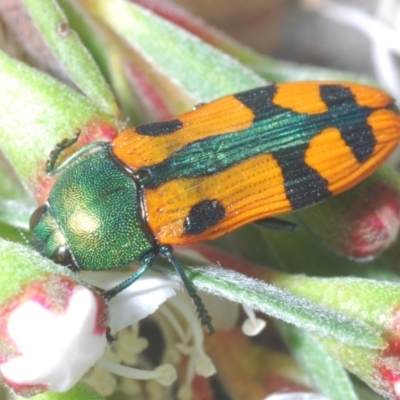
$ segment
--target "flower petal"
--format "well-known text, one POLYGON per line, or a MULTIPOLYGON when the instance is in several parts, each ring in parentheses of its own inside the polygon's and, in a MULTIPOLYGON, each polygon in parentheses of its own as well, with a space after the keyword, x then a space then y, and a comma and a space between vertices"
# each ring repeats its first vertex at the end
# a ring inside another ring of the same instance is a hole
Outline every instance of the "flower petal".
POLYGON ((99 330, 97 326, 97 320, 99 309, 98 299, 88 288, 81 286, 76 286, 64 314, 56 314, 35 301, 27 301, 18 306, 11 314, 8 321, 8 332, 21 355, 12 358, 0 365, 0 369, 10 386, 33 385, 45 385, 48 391, 63 392, 68 390, 77 383, 87 371, 97 361, 104 351, 106 344, 105 329, 99 330))
MULTIPOLYGON (((179 287, 179 283, 175 282, 160 274, 152 272, 146 272, 146 274, 120 293, 109 302, 110 321, 109 324, 112 332, 117 332, 122 329, 137 322, 142 319, 155 312, 161 304, 174 295, 179 287)), ((131 276, 133 272, 90 272, 86 271, 82 273, 82 278, 88 283, 104 289, 109 289, 114 287, 131 276)))

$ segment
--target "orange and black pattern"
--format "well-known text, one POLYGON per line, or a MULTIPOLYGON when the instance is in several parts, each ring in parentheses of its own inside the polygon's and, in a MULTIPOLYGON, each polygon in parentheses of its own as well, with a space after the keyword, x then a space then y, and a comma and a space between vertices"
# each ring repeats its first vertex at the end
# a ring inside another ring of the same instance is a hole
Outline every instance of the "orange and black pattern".
POLYGON ((248 223, 311 205, 352 187, 376 169, 394 149, 400 139, 400 117, 390 96, 378 89, 356 84, 337 82, 299 82, 272 85, 225 97, 197 108, 173 120, 145 125, 122 132, 111 145, 112 154, 137 177, 146 221, 156 240, 162 244, 186 244, 215 238, 248 223))

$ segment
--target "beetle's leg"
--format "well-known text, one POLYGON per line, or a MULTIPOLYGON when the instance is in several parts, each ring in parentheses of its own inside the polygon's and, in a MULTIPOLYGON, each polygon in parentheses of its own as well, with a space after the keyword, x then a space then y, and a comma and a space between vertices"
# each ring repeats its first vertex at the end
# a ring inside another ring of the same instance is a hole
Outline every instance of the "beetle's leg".
POLYGON ((263 227, 271 229, 284 231, 291 232, 292 232, 297 230, 297 224, 287 221, 276 218, 267 218, 253 222, 256 224, 263 227))
POLYGON ((153 264, 156 257, 155 253, 150 253, 145 255, 141 261, 142 263, 141 267, 131 276, 127 279, 119 284, 115 287, 102 293, 102 297, 107 300, 109 300, 125 289, 132 284, 144 274, 153 264))
POLYGON ((106 337, 108 344, 111 344, 117 340, 117 336, 116 336, 112 334, 111 333, 110 327, 107 327, 106 332, 106 337))
POLYGON ((104 147, 109 144, 106 142, 95 142, 88 145, 80 149, 73 154, 57 166, 56 165, 62 152, 76 143, 80 135, 80 130, 78 130, 72 138, 63 140, 55 146, 55 147, 51 152, 49 158, 46 163, 46 173, 50 175, 54 175, 62 171, 65 167, 69 166, 72 162, 84 154, 93 149, 97 147, 104 147))
POLYGON ((196 110, 201 107, 205 105, 207 103, 203 102, 202 102, 195 104, 192 108, 192 110, 196 110))
POLYGON ((211 318, 205 306, 192 283, 188 278, 183 268, 176 258, 173 255, 171 249, 167 246, 160 246, 160 254, 166 258, 173 265, 175 269, 178 273, 186 288, 196 307, 196 310, 203 326, 207 326, 208 333, 211 335, 215 332, 215 330, 211 322, 211 318))

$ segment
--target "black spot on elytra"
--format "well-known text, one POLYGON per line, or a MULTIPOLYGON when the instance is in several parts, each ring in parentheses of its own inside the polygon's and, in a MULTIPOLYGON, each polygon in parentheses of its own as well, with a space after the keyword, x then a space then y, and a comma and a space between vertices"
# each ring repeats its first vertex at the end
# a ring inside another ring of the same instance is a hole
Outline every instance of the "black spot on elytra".
POLYGON ((320 85, 320 94, 322 99, 329 109, 343 104, 349 104, 350 102, 356 105, 356 102, 353 94, 350 89, 340 85, 331 84, 333 85, 320 85))
POLYGON ((328 182, 316 171, 305 163, 304 156, 307 144, 297 147, 298 155, 293 154, 293 150, 289 153, 284 151, 277 151, 273 153, 274 157, 281 168, 284 178, 286 195, 290 203, 293 210, 299 209, 310 205, 325 199, 332 195, 328 188, 328 182))
POLYGON ((209 228, 221 221, 225 214, 225 209, 219 201, 215 200, 203 200, 194 205, 191 209, 189 213, 184 222, 184 228, 187 233, 193 235, 198 235, 202 233, 209 228))
POLYGON ((142 135, 153 136, 160 136, 172 133, 182 128, 182 123, 178 118, 173 120, 153 123, 143 125, 136 128, 136 132, 142 135))
POLYGON ((340 129, 341 136, 346 143, 351 149, 358 162, 362 163, 369 159, 373 154, 376 143, 376 139, 374 135, 370 126, 366 123, 361 126, 352 126, 340 129))
MULTIPOLYGON (((336 126, 339 130, 343 139, 352 151, 358 162, 362 163, 369 159, 373 153, 376 143, 376 139, 373 133, 371 126, 367 123, 367 119, 372 110, 366 107, 361 107, 358 105, 354 96, 350 89, 339 85, 322 85, 320 89, 321 97, 331 112, 342 109, 352 107, 358 110, 359 115, 366 115, 362 120, 347 121, 345 122, 337 118, 336 126)), ((336 113, 339 115, 342 113, 338 112, 336 113)))
POLYGON ((247 107, 253 111, 254 115, 254 121, 260 120, 265 118, 265 116, 271 114, 271 110, 277 108, 271 103, 275 95, 277 90, 276 85, 271 85, 255 89, 254 89, 233 95, 239 100, 247 107))

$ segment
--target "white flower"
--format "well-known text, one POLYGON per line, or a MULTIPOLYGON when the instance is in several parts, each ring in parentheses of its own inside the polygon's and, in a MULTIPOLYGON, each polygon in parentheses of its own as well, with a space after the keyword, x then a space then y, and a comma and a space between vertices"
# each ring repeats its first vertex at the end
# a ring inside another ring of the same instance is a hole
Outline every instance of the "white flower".
POLYGON ((41 292, 41 296, 29 296, 27 300, 22 297, 19 304, 9 313, 7 323, 8 336, 14 344, 17 355, 11 357, 0 365, 0 371, 8 385, 17 392, 22 392, 26 389, 29 393, 42 391, 65 392, 75 385, 103 354, 106 344, 106 318, 98 316, 104 313, 104 303, 98 294, 81 285, 74 285, 64 308, 59 309, 45 298, 46 294, 41 292))
MULTIPOLYGON (((101 393, 109 395, 114 390, 122 390, 118 382, 125 382, 124 387, 133 392, 139 388, 126 384, 126 379, 155 381, 167 388, 177 379, 176 366, 186 357, 187 368, 179 392, 182 399, 189 398, 184 394, 191 390, 193 380, 196 375, 208 377, 216 372, 212 361, 203 349, 204 333, 191 299, 186 293, 182 293, 181 283, 166 276, 150 271, 109 301, 107 309, 105 302, 97 292, 75 283, 72 279, 63 277, 49 278, 47 283, 36 285, 33 289, 28 285, 25 293, 12 301, 16 306, 3 316, 4 325, 7 329, 2 342, 13 344, 0 367, 4 380, 16 393, 29 396, 45 391, 60 392, 69 391, 89 370, 93 371, 85 381, 101 393), (165 344, 161 365, 155 367, 145 361, 141 353, 150 343, 139 335, 138 322, 150 315, 158 322, 165 344), (108 327, 119 338, 106 350, 106 331, 108 327), (135 369, 131 365, 142 367, 135 369)), ((106 290, 114 287, 130 276, 132 272, 101 271, 82 273, 82 280, 89 284, 106 290)), ((218 310, 222 317, 215 319, 215 326, 231 325, 233 319, 237 319, 237 305, 207 295, 206 302, 211 309, 218 310), (227 320, 226 314, 231 315, 227 320)))
MULTIPOLYGON (((169 386, 177 379, 177 374, 174 366, 180 362, 183 355, 188 357, 186 374, 179 393, 185 392, 185 388, 190 388, 196 374, 206 377, 213 375, 216 371, 212 362, 203 349, 204 333, 191 299, 186 293, 182 293, 180 281, 172 280, 165 276, 153 271, 149 271, 138 280, 119 294, 109 302, 110 327, 113 334, 127 327, 132 327, 128 332, 124 331, 117 335, 118 339, 111 346, 113 353, 103 357, 97 365, 118 376, 129 379, 156 381, 162 385, 169 386), (150 315, 157 322, 161 331, 165 345, 163 364, 152 370, 129 367, 141 359, 139 355, 147 345, 146 341, 138 336, 137 322, 150 315), (121 355, 128 346, 131 362, 121 355), (122 360, 125 365, 121 365, 122 360)), ((82 276, 85 281, 106 290, 115 286, 130 276, 131 272, 123 272, 84 272, 82 276)), ((216 300, 215 296, 205 296, 202 292, 201 296, 206 304, 216 300)), ((223 301, 212 309, 226 310, 227 302, 223 301)), ((233 305, 233 315, 237 318, 237 305, 233 305)), ((96 382, 91 381, 91 385, 97 388, 96 382)), ((216 326, 220 325, 216 318, 216 326)))
MULTIPOLYGON (((141 320, 154 313, 158 308, 162 304, 168 299, 175 296, 176 290, 180 289, 179 283, 172 280, 165 276, 149 271, 135 282, 109 301, 109 306, 110 318, 109 325, 112 332, 117 332, 128 326, 135 324, 141 320)), ((84 281, 99 288, 107 290, 112 288, 131 276, 133 272, 106 271, 96 272, 84 271, 81 274, 84 281)))

